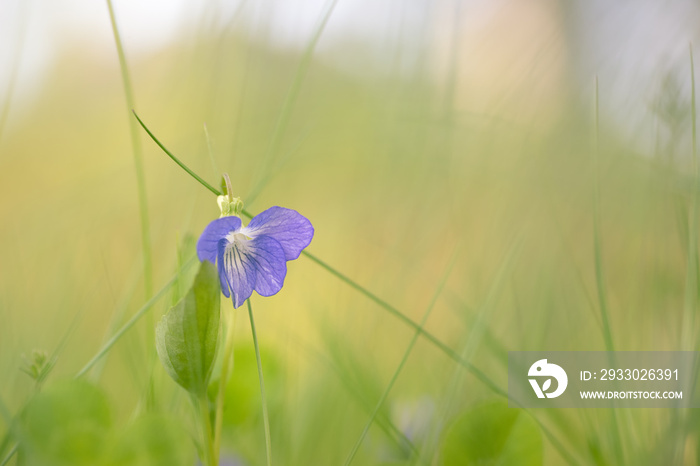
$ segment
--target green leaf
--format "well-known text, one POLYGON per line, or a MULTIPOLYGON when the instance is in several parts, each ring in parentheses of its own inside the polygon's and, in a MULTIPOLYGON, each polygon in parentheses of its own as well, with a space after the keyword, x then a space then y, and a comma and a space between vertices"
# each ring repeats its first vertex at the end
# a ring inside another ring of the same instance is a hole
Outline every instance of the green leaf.
POLYGON ((156 348, 161 361, 169 375, 180 385, 195 396, 205 395, 209 378, 212 370, 217 348, 220 322, 220 288, 217 270, 211 262, 203 261, 193 285, 184 298, 180 301, 163 316, 156 329, 156 348))
POLYGON ((20 418, 18 436, 20 443, 19 455, 22 465, 88 465, 93 466, 100 463, 104 445, 111 431, 111 417, 109 404, 103 393, 98 388, 83 380, 73 380, 51 386, 32 399, 24 409, 20 418))
POLYGON ((543 465, 543 445, 540 429, 536 422, 523 410, 509 407, 504 400, 480 404, 461 415, 446 433, 442 447, 442 461, 445 466, 460 465, 507 465, 516 464, 526 466, 543 465))

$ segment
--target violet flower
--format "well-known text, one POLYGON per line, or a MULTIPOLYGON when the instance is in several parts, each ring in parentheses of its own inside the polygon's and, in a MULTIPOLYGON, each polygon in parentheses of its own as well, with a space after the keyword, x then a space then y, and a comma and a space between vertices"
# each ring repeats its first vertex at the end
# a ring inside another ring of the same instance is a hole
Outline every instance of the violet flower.
POLYGON ((241 306, 255 291, 262 296, 272 296, 282 289, 287 270, 287 261, 296 259, 312 240, 314 229, 309 220, 294 210, 280 207, 271 207, 253 218, 246 227, 238 216, 225 216, 211 222, 204 230, 197 243, 197 253, 200 261, 207 260, 218 266, 219 276, 223 295, 232 297, 234 308, 241 306))

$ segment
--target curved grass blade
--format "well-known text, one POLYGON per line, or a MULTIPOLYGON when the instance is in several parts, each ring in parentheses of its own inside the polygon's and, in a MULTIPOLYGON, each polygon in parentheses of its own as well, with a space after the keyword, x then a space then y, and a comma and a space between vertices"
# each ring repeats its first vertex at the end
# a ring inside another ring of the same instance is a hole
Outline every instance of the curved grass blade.
POLYGON ((221 192, 214 188, 195 173, 169 151, 156 137, 148 128, 143 122, 133 108, 132 110, 133 114, 138 122, 156 144, 177 164, 191 176, 206 188, 216 195, 221 195, 221 192))

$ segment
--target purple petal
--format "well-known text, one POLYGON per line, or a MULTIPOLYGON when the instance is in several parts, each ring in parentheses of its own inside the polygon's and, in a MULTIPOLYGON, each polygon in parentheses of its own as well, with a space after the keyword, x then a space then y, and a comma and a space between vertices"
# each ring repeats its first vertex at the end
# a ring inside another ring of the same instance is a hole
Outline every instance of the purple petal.
POLYGON ((228 298, 230 295, 230 286, 229 288, 227 277, 224 266, 224 260, 223 258, 226 246, 227 246, 228 242, 224 237, 219 242, 218 246, 217 263, 218 267, 218 271, 222 293, 228 298))
MULTIPOLYGON (((219 263, 219 272, 222 285, 222 291, 225 289, 224 284, 230 289, 232 296, 234 308, 240 307, 251 295, 254 289, 256 280, 256 265, 247 254, 248 247, 235 242, 231 243, 224 239, 219 245, 218 259, 219 263)), ((230 296, 225 291, 224 296, 230 296)))
POLYGON ((214 264, 216 260, 218 251, 219 241, 224 238, 231 232, 240 229, 241 225, 241 221, 239 217, 231 216, 215 219, 207 225, 200 237, 197 244, 197 254, 200 261, 207 260, 214 264))
POLYGON ((286 272, 286 263, 284 251, 279 243, 271 237, 265 236, 259 236, 251 240, 238 240, 231 244, 224 238, 219 244, 218 259, 222 290, 227 297, 230 289, 235 309, 241 306, 251 295, 254 290, 263 296, 270 296, 276 294, 282 288, 286 272))
POLYGON ((268 236, 258 236, 246 243, 247 254, 251 261, 255 263, 256 271, 256 275, 255 290, 262 296, 272 296, 281 290, 287 271, 285 256, 285 252, 279 242, 268 236))
POLYGON ((299 257, 302 250, 310 244, 314 233, 314 229, 309 220, 294 210, 275 206, 264 211, 253 218, 248 226, 242 229, 243 233, 250 237, 255 237, 261 235, 269 236, 278 242, 283 249, 286 260, 293 260, 299 257))

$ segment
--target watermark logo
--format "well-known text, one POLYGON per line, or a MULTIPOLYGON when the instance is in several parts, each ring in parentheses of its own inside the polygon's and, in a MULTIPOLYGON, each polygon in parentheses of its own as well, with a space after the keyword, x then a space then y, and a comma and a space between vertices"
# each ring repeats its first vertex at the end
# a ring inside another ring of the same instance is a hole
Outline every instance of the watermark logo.
POLYGON ((568 383, 568 378, 566 372, 558 365, 547 362, 547 359, 542 359, 535 362, 530 368, 528 374, 529 377, 538 377, 528 379, 538 398, 555 398, 564 393, 568 383), (557 381, 556 390, 548 392, 552 384, 552 377, 557 381), (540 385, 537 378, 543 378, 546 377, 541 386, 540 385))
POLYGON ((617 352, 597 351, 508 351, 508 406, 515 408, 545 408, 549 409, 570 408, 700 408, 700 390, 696 390, 698 378, 696 369, 700 366, 700 351, 621 351, 617 352))

